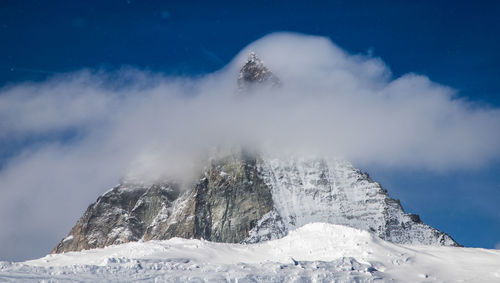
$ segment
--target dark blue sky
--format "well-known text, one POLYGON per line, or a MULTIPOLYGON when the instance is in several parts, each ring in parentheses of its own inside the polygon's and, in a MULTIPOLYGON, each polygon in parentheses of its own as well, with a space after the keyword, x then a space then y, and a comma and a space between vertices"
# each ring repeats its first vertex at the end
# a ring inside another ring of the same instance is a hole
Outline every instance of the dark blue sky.
MULTIPOLYGON (((317 2, 295 1, 250 1, 246 2, 172 1, 0 1, 0 86, 28 80, 42 80, 56 73, 73 71, 83 68, 101 68, 112 70, 127 65, 169 74, 198 75, 211 72, 224 66, 246 45, 267 34, 276 31, 293 31, 330 37, 336 44, 352 53, 372 54, 383 59, 392 69, 394 77, 410 72, 424 74, 434 81, 455 88, 460 96, 476 102, 494 107, 500 107, 500 54, 500 1, 329 1, 317 2)), ((407 211, 421 214, 424 221, 451 234, 460 244, 491 248, 500 241, 500 187, 499 164, 472 172, 433 173, 416 171, 397 172, 374 168, 365 168, 394 196, 400 198, 407 211)), ((10 144, 0 151, 0 157, 17 150, 19 146, 10 144)))
POLYGON ((361 1, 323 1, 315 2, 295 1, 255 1, 243 2, 233 1, 210 3, 206 1, 2 1, 0 9, 0 36, 1 40, 0 83, 31 79, 40 79, 54 72, 63 72, 88 67, 116 68, 125 64, 162 72, 187 74, 211 72, 223 66, 245 45, 273 31, 293 31, 328 36, 337 44, 354 53, 371 52, 388 63, 396 76, 409 72, 423 73, 435 81, 458 89, 462 95, 488 103, 499 104, 500 46, 499 34, 500 20, 500 4, 495 1, 479 1, 472 4, 468 1, 361 1))

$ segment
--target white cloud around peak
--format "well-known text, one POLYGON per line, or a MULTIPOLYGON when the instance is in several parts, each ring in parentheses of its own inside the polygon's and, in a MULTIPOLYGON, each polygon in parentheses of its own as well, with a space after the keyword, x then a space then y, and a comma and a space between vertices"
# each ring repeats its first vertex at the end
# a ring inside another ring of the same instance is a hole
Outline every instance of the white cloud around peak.
POLYGON ((56 77, 40 83, 20 83, 0 90, 0 141, 6 143, 40 139, 39 143, 30 143, 17 155, 10 158, 0 172, 0 222, 11 228, 0 231, 0 242, 13 244, 0 247, 0 253, 8 256, 50 249, 66 233, 89 203, 123 176, 151 179, 174 176, 195 171, 199 156, 208 150, 221 145, 248 144, 262 151, 277 154, 299 153, 327 157, 343 157, 357 164, 394 167, 412 167, 443 171, 484 165, 500 157, 500 109, 480 107, 456 96, 454 89, 434 83, 425 76, 409 74, 393 79, 390 70, 381 59, 347 53, 326 38, 288 33, 277 33, 265 37, 251 44, 239 53, 231 63, 218 72, 197 78, 174 78, 131 69, 111 73, 82 71, 56 77), (284 84, 280 89, 264 89, 248 95, 236 96, 238 70, 249 51, 254 51, 284 84), (53 139, 65 131, 73 131, 77 135, 71 139, 53 139), (19 235, 40 235, 42 243, 29 237, 19 235))

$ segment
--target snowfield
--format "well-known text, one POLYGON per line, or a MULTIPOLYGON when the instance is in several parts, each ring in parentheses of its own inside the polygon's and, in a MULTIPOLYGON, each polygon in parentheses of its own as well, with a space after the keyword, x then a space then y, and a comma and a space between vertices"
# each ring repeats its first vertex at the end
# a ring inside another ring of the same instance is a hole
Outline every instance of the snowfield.
POLYGON ((284 281, 288 282, 359 281, 363 282, 382 281, 426 282, 437 281, 500 282, 500 250, 435 246, 416 246, 392 244, 364 231, 344 226, 322 223, 312 223, 292 231, 283 238, 255 244, 237 244, 217 243, 200 240, 176 238, 164 241, 135 242, 98 249, 49 255, 39 259, 22 262, 0 262, 0 282, 23 281, 138 281, 201 282, 229 281, 234 282, 269 282, 284 281))

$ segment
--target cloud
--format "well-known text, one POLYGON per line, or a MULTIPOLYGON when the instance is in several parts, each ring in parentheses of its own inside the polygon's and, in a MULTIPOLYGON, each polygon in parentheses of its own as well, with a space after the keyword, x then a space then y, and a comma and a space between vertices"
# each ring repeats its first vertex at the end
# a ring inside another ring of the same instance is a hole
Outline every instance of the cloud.
POLYGON ((7 243, 0 248, 1 257, 18 259, 45 254, 65 235, 89 203, 122 177, 150 180, 165 178, 185 178, 197 173, 200 158, 213 148, 244 144, 275 155, 302 154, 329 157, 343 157, 363 166, 414 167, 441 171, 477 167, 498 159, 500 152, 500 109, 479 106, 458 97, 453 89, 438 84, 421 75, 409 74, 393 79, 390 70, 381 59, 368 56, 348 54, 326 38, 278 32, 265 37, 244 48, 223 70, 201 77, 189 78, 169 77, 133 69, 112 72, 87 70, 58 76, 44 82, 13 85, 0 90, 0 142, 21 144, 21 151, 7 160, 0 172, 0 221, 5 228, 0 233, 0 242, 7 243), (236 95, 238 70, 250 51, 255 51, 284 84, 280 89, 263 89, 247 95, 236 95))

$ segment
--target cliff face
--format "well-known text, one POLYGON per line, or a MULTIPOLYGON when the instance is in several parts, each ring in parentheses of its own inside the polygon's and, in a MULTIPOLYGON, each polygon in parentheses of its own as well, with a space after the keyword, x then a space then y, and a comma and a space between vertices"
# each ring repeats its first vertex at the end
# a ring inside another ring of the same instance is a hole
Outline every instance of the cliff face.
POLYGON ((179 198, 174 207, 174 211, 171 217, 159 217, 146 233, 145 239, 167 239, 172 237, 203 238, 211 241, 237 243, 247 238, 250 230, 254 227, 256 222, 272 209, 272 197, 270 189, 258 175, 257 166, 257 158, 242 155, 231 155, 225 158, 215 161, 206 169, 198 183, 189 191, 179 198))

